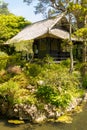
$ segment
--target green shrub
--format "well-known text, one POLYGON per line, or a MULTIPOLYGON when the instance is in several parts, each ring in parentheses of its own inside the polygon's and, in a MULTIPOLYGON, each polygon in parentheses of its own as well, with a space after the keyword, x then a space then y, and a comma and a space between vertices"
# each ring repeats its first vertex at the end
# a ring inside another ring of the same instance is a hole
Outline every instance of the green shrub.
POLYGON ((83 88, 87 88, 87 73, 82 79, 82 84, 83 88))
POLYGON ((43 63, 45 63, 49 64, 54 63, 54 61, 52 57, 48 55, 47 54, 45 58, 44 56, 43 63))
POLYGON ((59 107, 63 107, 65 108, 69 103, 73 97, 78 97, 83 95, 79 94, 82 93, 78 90, 80 90, 80 85, 81 77, 80 72, 76 71, 74 71, 71 75, 69 72, 69 68, 65 67, 68 65, 54 64, 55 63, 50 64, 47 64, 47 63, 43 65, 43 69, 42 70, 38 76, 34 77, 34 82, 35 80, 37 81, 36 84, 38 81, 42 81, 43 83, 42 85, 38 87, 36 95, 37 95, 38 100, 42 100, 40 101, 43 102, 50 103, 58 107, 61 106, 59 107))
POLYGON ((18 90, 19 87, 15 81, 14 83, 11 79, 10 81, 4 83, 0 85, 0 94, 9 104, 13 104, 14 102, 14 98, 15 94, 18 90))
POLYGON ((15 54, 10 56, 8 62, 8 66, 11 66, 9 65, 14 66, 14 65, 17 66, 15 65, 22 66, 23 67, 26 62, 25 60, 21 59, 21 53, 15 53, 15 54))
POLYGON ((49 86, 39 86, 36 93, 37 97, 46 102, 50 102, 51 95, 54 95, 55 93, 53 88, 49 86))
POLYGON ((42 69, 40 65, 36 64, 27 64, 26 67, 25 72, 26 74, 31 76, 34 77, 38 76, 41 72, 42 69))
POLYGON ((46 103, 52 103, 50 104, 54 105, 58 107, 62 107, 65 108, 71 100, 71 97, 69 93, 65 94, 66 93, 61 94, 57 91, 55 91, 55 89, 50 86, 39 86, 38 90, 37 90, 36 94, 39 100, 40 100, 46 103))
POLYGON ((9 81, 2 84, 0 84, 0 96, 4 98, 2 99, 6 99, 3 101, 5 101, 10 105, 18 104, 23 103, 27 103, 32 104, 36 103, 36 99, 33 94, 31 94, 29 90, 22 88, 21 89, 18 83, 11 80, 9 80, 9 81))
POLYGON ((25 74, 21 73, 17 75, 15 75, 12 79, 13 81, 18 83, 20 87, 25 88, 26 88, 26 87, 29 83, 29 79, 27 78, 25 74))
POLYGON ((7 62, 9 57, 6 53, 2 52, 0 52, 0 70, 5 69, 7 65, 7 62))
POLYGON ((55 105, 55 106, 64 108, 68 106, 68 105, 71 100, 71 95, 69 93, 65 94, 64 93, 61 95, 55 95, 54 97, 54 94, 51 98, 51 104, 55 105))
POLYGON ((16 104, 26 103, 29 104, 35 104, 37 100, 36 99, 33 94, 30 93, 29 90, 23 88, 19 88, 17 92, 15 93, 14 102, 16 104))
POLYGON ((61 63, 60 64, 65 66, 66 67, 70 67, 70 59, 65 60, 61 61, 61 63))
POLYGON ((9 72, 8 74, 7 71, 2 69, 0 72, 0 84, 6 82, 11 78, 12 78, 12 76, 9 72))

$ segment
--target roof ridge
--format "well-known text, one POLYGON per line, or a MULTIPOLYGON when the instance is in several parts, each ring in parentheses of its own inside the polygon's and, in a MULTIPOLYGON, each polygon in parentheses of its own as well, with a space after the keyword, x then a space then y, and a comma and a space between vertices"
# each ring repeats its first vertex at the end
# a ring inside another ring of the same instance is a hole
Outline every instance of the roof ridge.
POLYGON ((60 21, 62 17, 64 17, 66 13, 66 11, 59 15, 57 15, 55 19, 57 20, 51 25, 51 27, 48 28, 48 30, 51 30, 53 26, 53 28, 58 21, 60 21), (60 19, 58 19, 59 17, 60 19), (57 19, 56 18, 57 18, 57 19))

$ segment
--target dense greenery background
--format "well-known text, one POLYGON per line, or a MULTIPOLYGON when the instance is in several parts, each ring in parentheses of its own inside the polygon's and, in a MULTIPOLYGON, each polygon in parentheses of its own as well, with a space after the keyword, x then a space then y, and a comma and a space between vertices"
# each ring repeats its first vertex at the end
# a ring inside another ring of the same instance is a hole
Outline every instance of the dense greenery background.
MULTIPOLYGON (((1 43, 0 50, 0 101, 0 109, 2 105, 3 104, 7 103, 9 107, 10 106, 14 107, 15 104, 32 104, 36 105, 39 109, 43 110, 44 103, 45 104, 49 104, 53 105, 57 108, 65 109, 73 99, 74 98, 82 97, 84 93, 84 89, 87 88, 87 64, 86 62, 80 63, 78 60, 75 65, 72 73, 69 73, 70 65, 70 58, 65 61, 63 61, 59 64, 55 64, 52 58, 48 56, 43 59, 44 60, 35 59, 32 63, 30 59, 26 60, 26 58, 22 58, 22 52, 23 52, 27 49, 27 54, 29 50, 32 54, 32 44, 28 44, 27 42, 23 42, 23 41, 18 44, 15 44, 15 46, 6 46, 2 44, 15 35, 22 29, 27 25, 31 23, 27 21, 22 17, 19 17, 9 13, 9 11, 6 15, 6 9, 5 12, 0 14, 0 45, 1 43), (82 75, 83 67, 85 67, 85 74, 84 76, 82 75), (3 49, 2 45, 6 47, 3 49)), ((84 28, 80 28, 74 33, 79 37, 80 37, 84 38, 84 42, 86 42, 87 34, 87 30, 86 25, 82 24, 84 28)), ((80 6, 75 6, 75 9, 81 10, 84 8, 80 6)), ((74 7, 71 3, 70 6, 74 7)), ((7 6, 4 7, 7 9, 7 6)))

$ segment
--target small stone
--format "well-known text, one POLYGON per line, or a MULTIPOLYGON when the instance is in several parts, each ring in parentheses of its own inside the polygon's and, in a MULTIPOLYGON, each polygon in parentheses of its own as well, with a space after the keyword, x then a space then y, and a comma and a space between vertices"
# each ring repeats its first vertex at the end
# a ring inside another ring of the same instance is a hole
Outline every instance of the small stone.
POLYGON ((18 112, 18 108, 17 110, 15 107, 14 112, 18 112))
POLYGON ((33 121, 36 123, 41 123, 45 121, 46 120, 46 116, 45 115, 41 115, 33 121))

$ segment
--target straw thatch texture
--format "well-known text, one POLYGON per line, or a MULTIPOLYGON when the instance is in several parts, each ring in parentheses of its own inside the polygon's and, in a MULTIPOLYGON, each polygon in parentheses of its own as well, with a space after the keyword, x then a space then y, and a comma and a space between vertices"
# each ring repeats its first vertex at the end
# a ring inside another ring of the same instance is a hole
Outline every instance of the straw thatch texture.
MULTIPOLYGON (((52 29, 49 31, 49 35, 50 34, 58 38, 65 39, 69 39, 69 33, 68 32, 57 28, 58 29, 52 29)), ((72 40, 76 40, 76 38, 72 38, 72 40)))
MULTIPOLYGON (((15 36, 9 41, 10 43, 22 41, 27 40, 31 40, 42 36, 49 33, 49 30, 58 22, 65 16, 65 13, 63 13, 55 17, 48 19, 40 21, 28 26, 25 28, 15 36)), ((57 36, 57 37, 62 37, 60 35, 61 34, 62 36, 63 34, 61 33, 64 31, 62 30, 58 30, 57 29, 55 33, 54 31, 56 30, 53 30, 51 31, 50 30, 50 33, 51 35, 51 32, 53 33, 52 34, 57 36), (58 31, 59 35, 60 36, 58 36, 57 31, 58 31), (60 31, 62 32, 60 33, 60 31)))

